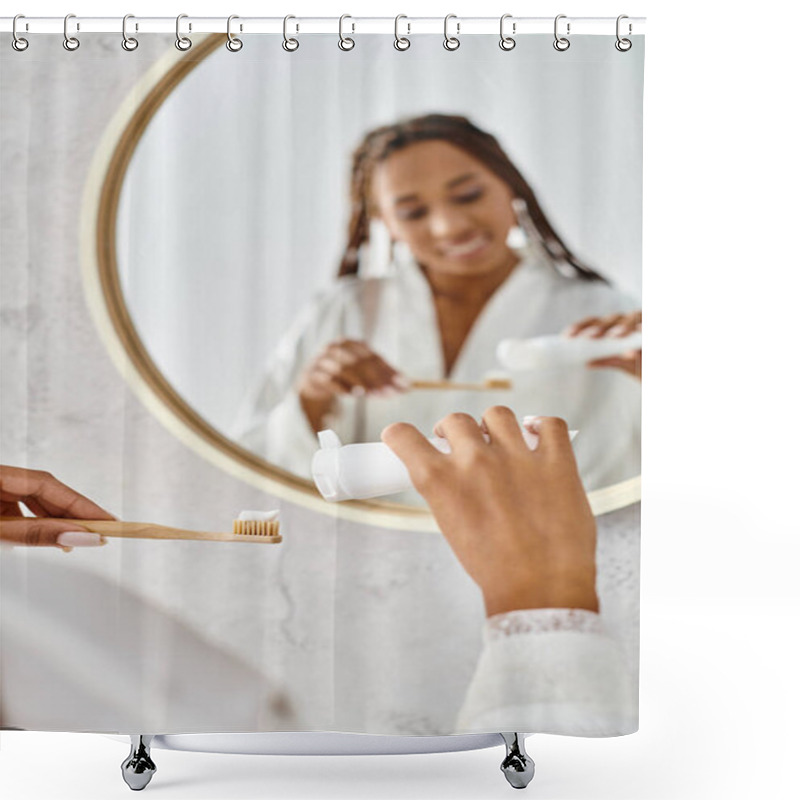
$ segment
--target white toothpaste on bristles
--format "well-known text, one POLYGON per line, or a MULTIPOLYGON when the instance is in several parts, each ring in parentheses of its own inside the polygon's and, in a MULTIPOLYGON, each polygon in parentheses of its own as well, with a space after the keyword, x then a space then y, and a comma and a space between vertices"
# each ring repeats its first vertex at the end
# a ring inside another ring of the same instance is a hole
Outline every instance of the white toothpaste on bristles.
POLYGON ((279 512, 278 510, 265 511, 244 510, 240 512, 237 518, 238 521, 245 522, 270 521, 278 518, 279 512))

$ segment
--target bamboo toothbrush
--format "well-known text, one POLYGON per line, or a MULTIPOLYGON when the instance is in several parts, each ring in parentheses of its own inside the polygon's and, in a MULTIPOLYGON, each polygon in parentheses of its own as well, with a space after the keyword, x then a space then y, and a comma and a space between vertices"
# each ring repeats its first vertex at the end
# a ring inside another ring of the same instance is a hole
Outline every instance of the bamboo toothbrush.
MULTIPOLYGON (((233 542, 243 541, 275 544, 283 541, 279 531, 278 510, 269 512, 243 511, 234 522, 232 532, 210 532, 187 530, 149 523, 129 522, 118 520, 104 520, 57 518, 38 518, 73 522, 89 531, 109 537, 147 539, 170 539, 233 542)), ((20 520, 16 518, 2 518, 2 521, 20 520)))
POLYGON ((461 383, 444 380, 411 380, 411 388, 420 389, 468 390, 482 391, 491 390, 510 390, 512 387, 512 381, 504 377, 486 377, 481 383, 461 383))

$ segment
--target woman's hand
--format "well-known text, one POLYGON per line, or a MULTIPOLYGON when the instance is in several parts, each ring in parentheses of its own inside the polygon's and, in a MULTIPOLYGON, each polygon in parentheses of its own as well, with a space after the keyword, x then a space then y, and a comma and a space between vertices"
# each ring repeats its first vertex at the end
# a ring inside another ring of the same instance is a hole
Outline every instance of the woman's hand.
POLYGON ((56 546, 69 553, 73 546, 98 546, 106 543, 105 538, 74 523, 69 522, 67 518, 114 520, 113 516, 88 499, 59 481, 47 472, 0 465, 0 516, 7 518, 0 522, 0 541, 19 545, 38 546, 56 546), (36 517, 23 517, 22 502, 36 517), (41 520, 40 517, 64 517, 64 520, 41 520))
MULTIPOLYGON (((607 337, 622 338, 632 333, 641 331, 642 313, 641 310, 624 314, 614 314, 602 317, 588 317, 570 326, 564 333, 568 336, 585 336, 596 339, 607 337)), ((628 351, 620 355, 598 359, 588 362, 587 366, 594 368, 604 368, 611 367, 621 369, 641 381, 642 371, 642 349, 628 351)))
POLYGON ((412 425, 397 422, 383 430, 382 439, 407 466, 415 488, 422 494, 458 559, 483 592, 487 616, 513 610, 548 607, 598 609, 595 581, 596 524, 580 479, 565 421, 558 418, 538 417, 525 426, 540 437, 535 452, 527 447, 514 414, 508 407, 495 406, 485 412, 481 426, 467 414, 451 414, 436 425, 435 434, 447 438, 453 453, 442 454, 412 425), (488 433, 490 442, 484 440, 482 433, 488 433))
POLYGON ((303 372, 297 386, 301 404, 313 430, 318 431, 324 427, 324 418, 332 409, 336 396, 345 394, 379 396, 390 396, 411 388, 408 380, 361 341, 342 339, 328 345, 303 372))

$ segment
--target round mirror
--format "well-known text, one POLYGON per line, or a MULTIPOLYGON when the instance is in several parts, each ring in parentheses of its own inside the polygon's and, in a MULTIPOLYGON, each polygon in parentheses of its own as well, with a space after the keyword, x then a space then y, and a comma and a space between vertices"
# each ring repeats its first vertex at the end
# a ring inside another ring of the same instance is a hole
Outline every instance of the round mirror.
MULTIPOLYGON (((280 496, 373 524, 425 528, 433 523, 414 490, 372 501, 325 504, 310 478, 318 430, 333 429, 344 443, 377 441, 384 426, 394 421, 410 421, 432 436, 435 421, 455 410, 479 417, 489 405, 508 405, 519 415, 561 415, 578 434, 572 445, 596 514, 639 500, 641 390, 638 345, 616 335, 640 329, 641 169, 629 161, 639 117, 605 109, 602 92, 592 93, 592 62, 569 69, 552 54, 529 55, 530 65, 499 51, 494 37, 474 37, 475 60, 454 59, 433 42, 415 41, 416 58, 395 51, 386 36, 361 36, 353 52, 340 53, 333 36, 306 37, 297 52, 287 55, 271 36, 249 38, 240 53, 227 52, 223 36, 208 36, 186 54, 169 53, 120 109, 95 160, 84 209, 86 278, 89 299, 109 348, 132 386, 169 428, 218 464, 280 496), (570 326, 585 327, 578 337, 562 336, 570 326), (590 141, 604 157, 585 150, 590 141)), ((638 92, 614 80, 618 97, 638 92)))

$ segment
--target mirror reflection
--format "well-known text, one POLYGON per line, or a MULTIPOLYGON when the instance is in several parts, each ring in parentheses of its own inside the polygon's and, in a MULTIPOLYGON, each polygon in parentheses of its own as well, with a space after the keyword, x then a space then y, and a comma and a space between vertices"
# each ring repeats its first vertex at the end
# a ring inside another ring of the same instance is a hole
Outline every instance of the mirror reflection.
MULTIPOLYGON (((448 109, 433 104, 433 98, 396 98, 396 108, 380 114, 366 102, 355 110, 309 99, 289 122, 265 114, 263 108, 223 108, 211 119, 199 98, 237 69, 237 81, 255 80, 246 63, 224 58, 224 51, 213 54, 180 84, 145 132, 128 171, 118 220, 119 262, 126 300, 137 330, 157 364, 181 395, 222 433, 272 465, 309 479, 319 430, 333 429, 344 443, 379 441, 382 429, 394 421, 408 421, 433 435, 436 421, 457 410, 478 418, 489 405, 508 405, 519 415, 557 415, 578 432, 573 445, 586 490, 603 488, 637 476, 640 470, 641 320, 635 240, 627 243, 627 271, 605 269, 601 259, 582 258, 566 233, 586 209, 575 210, 560 185, 549 199, 537 180, 535 165, 549 163, 546 155, 530 156, 543 130, 551 136, 566 122, 506 111, 505 125, 484 123, 486 97, 469 97, 470 73, 461 63, 450 78, 448 109), (163 133, 183 114, 195 140, 188 155, 174 147, 175 163, 165 165, 163 133), (296 124, 302 117, 308 127, 298 136, 296 124)), ((579 194, 588 176, 570 168, 567 183, 579 194)), ((388 500, 417 504, 419 496, 411 490, 388 500)), ((614 257, 614 243, 604 242, 606 256, 614 257)), ((305 73, 298 68, 292 90, 305 73)), ((326 78, 346 84, 346 75, 326 78)))

